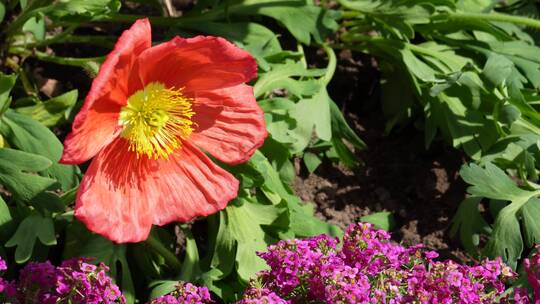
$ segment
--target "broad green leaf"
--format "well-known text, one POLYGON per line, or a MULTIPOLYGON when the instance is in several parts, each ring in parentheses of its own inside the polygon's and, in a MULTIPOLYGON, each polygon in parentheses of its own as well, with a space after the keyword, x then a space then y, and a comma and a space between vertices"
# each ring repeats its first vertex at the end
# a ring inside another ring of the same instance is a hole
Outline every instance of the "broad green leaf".
POLYGON ((63 149, 62 145, 55 135, 47 128, 38 122, 25 115, 16 112, 8 109, 1 119, 2 127, 0 130, 8 140, 11 145, 24 151, 33 153, 44 156, 51 160, 54 164, 45 171, 48 176, 56 178, 63 190, 68 190, 74 187, 78 184, 78 173, 79 171, 77 166, 58 164, 63 149))
POLYGON ((20 151, 7 148, 2 148, 0 151, 0 183, 4 185, 15 197, 28 202, 41 192, 47 189, 55 183, 55 180, 30 173, 30 172, 43 171, 51 166, 51 161, 41 156, 20 151))
POLYGON ((17 75, 8 75, 1 73, 0 74, 0 115, 2 115, 9 106, 11 101, 10 94, 11 90, 13 87, 16 81, 17 77, 17 75))
POLYGON ((78 94, 78 90, 73 90, 35 105, 15 108, 15 111, 29 116, 48 127, 52 127, 67 119, 68 113, 73 107, 77 100, 78 94))
POLYGON ((368 215, 360 217, 360 221, 374 224, 376 229, 382 229, 388 231, 392 230, 395 226, 395 220, 393 214, 385 211, 386 212, 378 212, 368 215))
POLYGON ((4 245, 7 247, 17 247, 15 251, 15 261, 20 264, 29 260, 32 254, 36 239, 39 239, 42 244, 49 246, 56 245, 56 239, 54 229, 54 224, 51 218, 42 216, 38 214, 34 214, 25 218, 20 224, 12 238, 4 245))

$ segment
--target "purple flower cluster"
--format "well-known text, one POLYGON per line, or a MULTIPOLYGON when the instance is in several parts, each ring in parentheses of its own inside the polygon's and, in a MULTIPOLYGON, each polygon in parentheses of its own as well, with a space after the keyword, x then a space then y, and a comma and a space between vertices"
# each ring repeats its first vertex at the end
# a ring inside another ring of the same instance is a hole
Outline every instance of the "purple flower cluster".
POLYGON ((480 265, 471 266, 461 265, 451 261, 433 261, 437 256, 436 252, 426 251, 421 246, 405 247, 390 241, 390 236, 386 231, 374 229, 372 225, 367 223, 352 224, 343 238, 343 244, 340 249, 338 245, 339 240, 323 235, 302 240, 284 240, 268 248, 268 252, 258 253, 271 268, 259 274, 260 284, 251 284, 240 303, 302 303, 311 302, 336 303, 496 303, 500 295, 505 291, 506 283, 516 277, 515 273, 499 259, 483 261, 480 265))
POLYGON ((148 303, 151 304, 182 304, 186 303, 195 304, 201 304, 214 303, 211 299, 209 291, 206 287, 198 287, 190 283, 184 282, 179 282, 173 292, 169 294, 159 297, 148 303))
POLYGON ((249 288, 245 292, 242 299, 235 304, 289 304, 292 302, 283 299, 279 297, 276 293, 262 286, 260 281, 252 281, 249 288))
POLYGON ((527 277, 527 280, 532 291, 534 301, 529 300, 529 290, 526 288, 515 288, 514 293, 514 302, 517 304, 540 304, 540 245, 537 245, 534 252, 531 257, 524 260, 524 266, 527 277))
MULTIPOLYGON (((77 258, 64 261, 59 267, 53 266, 50 262, 38 263, 32 262, 28 264, 20 271, 18 280, 12 281, 0 280, 0 300, 7 303, 18 304, 43 303, 43 304, 62 303, 112 304, 126 302, 118 287, 107 274, 109 268, 102 263, 97 266, 89 263, 88 259, 77 258)), ((6 270, 7 266, 4 261, 0 259, 0 270, 6 270)))

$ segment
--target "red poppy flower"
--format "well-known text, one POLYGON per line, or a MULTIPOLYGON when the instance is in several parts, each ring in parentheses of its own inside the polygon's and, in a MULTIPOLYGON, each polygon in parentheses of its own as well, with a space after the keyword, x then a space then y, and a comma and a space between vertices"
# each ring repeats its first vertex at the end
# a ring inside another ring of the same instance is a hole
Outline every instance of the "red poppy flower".
POLYGON ((162 225, 175 221, 188 221, 198 216, 206 216, 221 210, 237 195, 238 181, 229 173, 213 163, 200 148, 226 164, 237 164, 246 161, 263 142, 267 135, 262 112, 255 100, 252 88, 244 83, 256 77, 257 69, 255 60, 246 52, 221 38, 201 36, 187 39, 177 37, 167 42, 151 47, 151 26, 146 18, 138 21, 121 35, 112 52, 108 55, 92 85, 82 108, 75 118, 72 131, 65 141, 61 164, 79 164, 94 157, 82 181, 77 194, 75 215, 91 230, 119 243, 145 240, 153 224, 162 225))

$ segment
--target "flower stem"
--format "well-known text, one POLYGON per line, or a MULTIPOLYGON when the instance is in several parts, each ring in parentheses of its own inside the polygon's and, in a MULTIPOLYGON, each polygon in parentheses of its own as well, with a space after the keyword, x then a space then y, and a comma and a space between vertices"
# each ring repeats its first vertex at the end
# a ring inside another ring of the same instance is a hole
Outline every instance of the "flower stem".
POLYGON ((181 262, 178 259, 175 254, 163 245, 159 239, 158 239, 151 233, 145 242, 149 246, 164 258, 166 263, 176 272, 174 273, 180 273, 182 268, 181 262))
POLYGON ((540 29, 540 20, 529 18, 527 17, 510 15, 498 13, 475 13, 459 12, 448 14, 449 19, 456 21, 474 21, 481 20, 499 22, 503 22, 517 24, 538 29, 540 29))

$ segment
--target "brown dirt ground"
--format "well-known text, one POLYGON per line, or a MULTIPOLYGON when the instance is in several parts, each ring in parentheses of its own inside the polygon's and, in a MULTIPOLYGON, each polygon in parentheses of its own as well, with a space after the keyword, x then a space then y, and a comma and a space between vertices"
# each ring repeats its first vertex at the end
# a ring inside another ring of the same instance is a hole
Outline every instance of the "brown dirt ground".
POLYGON ((448 231, 451 224, 451 218, 465 195, 465 186, 457 174, 464 161, 462 153, 440 143, 436 143, 427 151, 424 146, 423 132, 415 129, 412 125, 395 131, 388 135, 384 134, 385 120, 379 103, 380 89, 378 85, 379 79, 375 61, 371 58, 343 51, 339 55, 338 68, 329 89, 331 97, 339 104, 351 126, 366 143, 369 148, 356 154, 365 164, 354 172, 340 165, 326 162, 310 175, 300 170, 293 187, 302 200, 316 203, 318 216, 343 228, 356 221, 362 216, 379 211, 389 211, 394 215, 396 226, 392 232, 395 240, 407 245, 423 243, 429 248, 438 250, 442 257, 467 261, 471 259, 460 249, 459 241, 451 238, 448 231))

